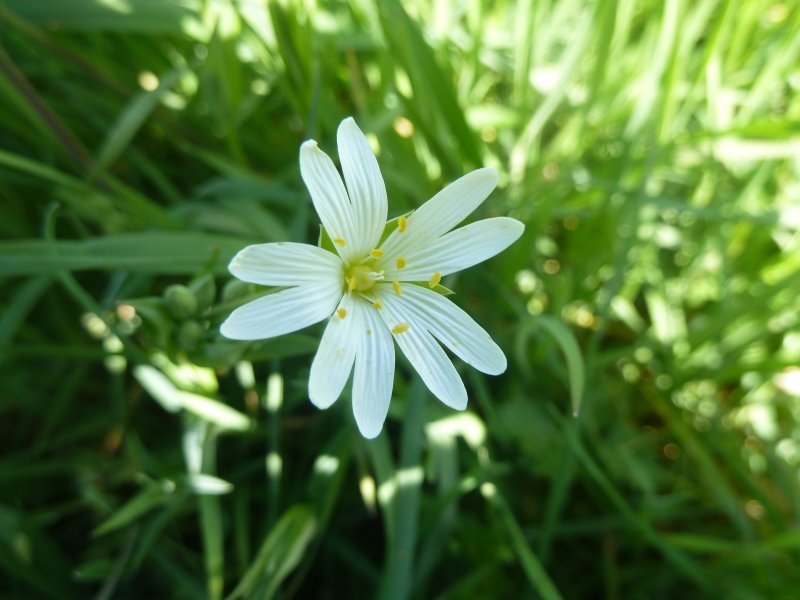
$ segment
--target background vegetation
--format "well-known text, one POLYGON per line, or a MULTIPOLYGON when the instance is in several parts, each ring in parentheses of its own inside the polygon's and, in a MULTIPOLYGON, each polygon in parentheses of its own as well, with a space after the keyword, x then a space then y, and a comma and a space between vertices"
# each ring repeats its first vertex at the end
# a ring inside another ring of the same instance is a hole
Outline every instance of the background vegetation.
POLYGON ((559 0, 405 0, 5 0, 0 9, 0 589, 3 598, 549 598, 800 598, 800 404, 800 300, 800 9, 794 0, 559 0), (221 339, 217 325, 255 289, 231 281, 224 267, 234 251, 255 241, 315 241, 318 223, 297 170, 298 144, 312 136, 333 154, 337 124, 352 114, 378 150, 394 216, 418 206, 449 181, 482 164, 498 168, 502 184, 479 212, 523 219, 527 233, 505 254, 443 282, 508 353, 509 371, 494 379, 459 366, 470 393, 469 411, 455 414, 431 398, 406 363, 399 363, 391 414, 383 435, 369 443, 357 434, 346 395, 330 411, 318 412, 306 399, 307 376, 320 328, 249 345, 221 339))

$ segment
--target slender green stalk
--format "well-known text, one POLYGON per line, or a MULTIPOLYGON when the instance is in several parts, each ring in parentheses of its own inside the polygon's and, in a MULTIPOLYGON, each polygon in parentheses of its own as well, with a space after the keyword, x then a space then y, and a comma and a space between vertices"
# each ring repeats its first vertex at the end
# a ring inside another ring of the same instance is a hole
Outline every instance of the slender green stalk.
POLYGON ((410 597, 413 588, 417 538, 419 523, 419 507, 423 474, 421 463, 422 455, 424 403, 427 395, 421 381, 416 377, 409 389, 400 448, 400 456, 397 467, 391 477, 381 485, 385 490, 385 503, 391 506, 388 517, 394 519, 394 536, 389 538, 389 543, 378 595, 383 600, 403 600, 410 597))

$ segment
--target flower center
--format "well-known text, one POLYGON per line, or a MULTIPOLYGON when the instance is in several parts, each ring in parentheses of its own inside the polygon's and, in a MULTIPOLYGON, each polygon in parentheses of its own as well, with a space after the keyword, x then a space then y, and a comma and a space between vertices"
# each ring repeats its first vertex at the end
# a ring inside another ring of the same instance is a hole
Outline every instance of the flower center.
POLYGON ((361 292, 369 289, 378 281, 383 279, 383 271, 375 271, 372 265, 368 264, 356 264, 346 268, 344 273, 345 283, 350 291, 356 291, 361 292))

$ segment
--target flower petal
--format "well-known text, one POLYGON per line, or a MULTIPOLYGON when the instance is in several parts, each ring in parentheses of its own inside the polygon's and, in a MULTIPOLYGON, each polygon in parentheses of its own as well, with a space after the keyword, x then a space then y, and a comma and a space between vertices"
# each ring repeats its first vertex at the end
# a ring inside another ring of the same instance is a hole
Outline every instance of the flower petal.
POLYGON ((339 156, 353 212, 356 238, 354 242, 356 247, 355 254, 360 256, 377 247, 387 219, 387 195, 383 179, 375 156, 366 138, 352 118, 346 118, 340 125, 337 132, 337 139, 339 156))
POLYGON ((242 340, 253 340, 274 337, 301 329, 317 322, 331 315, 342 296, 342 284, 338 280, 334 283, 308 284, 283 290, 254 300, 234 310, 222 325, 220 331, 226 338, 242 340))
POLYGON ((358 332, 365 328, 362 313, 352 307, 358 302, 348 293, 343 297, 337 310, 330 319, 322 336, 319 347, 311 365, 309 381, 309 399, 319 408, 324 409, 333 404, 340 395, 351 372, 358 347, 358 332), (346 315, 342 319, 341 314, 346 315))
POLYGON ((353 211, 341 178, 329 156, 319 148, 316 141, 308 140, 302 144, 300 151, 300 165, 301 175, 310 193, 315 209, 332 240, 341 240, 341 243, 335 244, 337 251, 344 261, 354 256, 353 247, 355 240, 354 218, 353 211))
POLYGON ((416 312, 409 303, 402 300, 402 296, 397 296, 388 284, 375 285, 375 295, 382 302, 383 308, 378 311, 386 325, 392 330, 395 341, 433 394, 446 405, 462 411, 467 406, 467 394, 463 383, 451 361, 441 347, 427 330, 416 312), (397 326, 408 325, 399 333, 395 333, 397 326))
POLYGON ((358 352, 356 356, 352 395, 354 416, 360 432, 366 438, 374 438, 380 433, 387 415, 392 393, 395 363, 394 344, 390 333, 373 307, 363 302, 355 302, 359 306, 358 311, 362 313, 362 319, 358 352))
POLYGON ((389 256, 383 261, 386 279, 404 281, 429 281, 436 272, 443 276, 467 268, 484 261, 499 253, 519 238, 524 230, 524 224, 514 219, 505 216, 478 221, 455 230, 425 245, 412 249, 404 256, 405 264, 404 269, 397 269, 394 257, 389 256))
POLYGON ((482 372, 493 375, 499 374, 505 371, 507 364, 505 355, 485 330, 481 327, 464 311, 445 297, 430 290, 416 285, 404 285, 401 301, 407 303, 409 310, 414 312, 418 321, 452 352, 467 363, 482 372))
POLYGON ((394 230, 381 247, 385 254, 396 256, 401 255, 409 249, 446 233, 470 214, 484 201, 495 187, 498 180, 497 172, 491 168, 483 168, 468 173, 446 187, 408 217, 405 231, 394 230))
POLYGON ((318 247, 305 244, 286 242, 250 245, 239 252, 231 261, 228 267, 230 272, 240 280, 263 285, 284 286, 292 286, 331 280, 342 280, 342 263, 338 256, 318 247))

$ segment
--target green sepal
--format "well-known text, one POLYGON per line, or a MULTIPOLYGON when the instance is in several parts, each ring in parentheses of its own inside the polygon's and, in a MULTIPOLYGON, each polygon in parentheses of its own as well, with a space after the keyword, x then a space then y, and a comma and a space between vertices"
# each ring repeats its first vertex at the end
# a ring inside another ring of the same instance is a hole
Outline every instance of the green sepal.
POLYGON ((377 247, 380 248, 381 246, 388 237, 398 226, 398 221, 401 216, 407 218, 414 212, 410 211, 406 213, 388 221, 387 222, 382 233, 377 247))
MULTIPOLYGON (((430 289, 429 282, 425 281, 415 281, 411 282, 407 282, 417 286, 432 290, 434 292, 444 296, 448 296, 456 293, 445 286, 438 284, 434 287, 430 289)), ((406 282, 401 283, 403 286, 406 282)))
POLYGON ((322 224, 319 225, 320 231, 318 242, 318 247, 327 250, 332 253, 337 254, 336 249, 332 240, 332 239, 322 224))
MULTIPOLYGON (((379 248, 393 231, 398 228, 398 221, 401 216, 407 218, 411 215, 413 211, 410 211, 406 213, 388 221, 385 225, 376 248, 379 248)), ((332 240, 325 228, 324 225, 320 224, 320 233, 317 245, 321 248, 325 249, 336 254, 336 249, 332 240)))
POLYGON ((456 293, 455 292, 444 286, 440 284, 438 284, 431 290, 433 291, 444 296, 452 295, 456 293))

